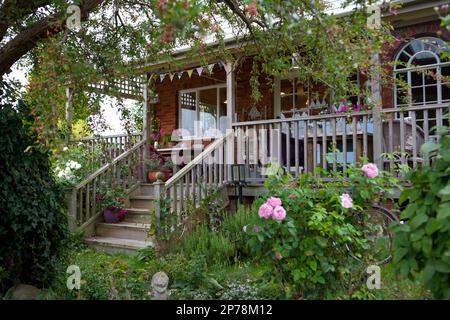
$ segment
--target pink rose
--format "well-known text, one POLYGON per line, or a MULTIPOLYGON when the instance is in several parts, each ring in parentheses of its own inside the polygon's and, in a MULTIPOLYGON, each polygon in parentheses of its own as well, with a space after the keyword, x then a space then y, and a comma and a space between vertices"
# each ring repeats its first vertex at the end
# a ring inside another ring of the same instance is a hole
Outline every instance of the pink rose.
POLYGON ((274 208, 282 205, 282 202, 280 198, 274 197, 270 197, 266 202, 266 203, 274 208))
POLYGON ((258 213, 261 218, 267 219, 271 217, 273 212, 273 207, 266 203, 265 203, 259 208, 259 212, 258 213))
POLYGON ((251 3, 247 6, 247 11, 250 15, 250 16, 254 17, 259 14, 258 13, 256 2, 255 1, 251 3))
POLYGON ((285 209, 281 206, 278 206, 273 209, 272 219, 273 218, 275 220, 282 220, 286 217, 286 213, 285 209))
POLYGON ((353 208, 353 202, 351 198, 348 194, 345 193, 340 196, 340 201, 341 205, 345 208, 353 208))
POLYGON ((367 164, 362 166, 362 170, 367 177, 371 179, 375 178, 379 173, 379 171, 376 165, 377 164, 369 163, 367 164))

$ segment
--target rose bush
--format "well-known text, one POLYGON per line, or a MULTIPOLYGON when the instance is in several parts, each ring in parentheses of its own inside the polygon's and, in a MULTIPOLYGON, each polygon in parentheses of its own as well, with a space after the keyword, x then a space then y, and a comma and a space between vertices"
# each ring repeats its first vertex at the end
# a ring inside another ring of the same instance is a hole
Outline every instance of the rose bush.
POLYGON ((308 174, 302 175, 297 181, 286 175, 276 175, 269 178, 267 185, 270 197, 263 197, 254 202, 253 211, 258 213, 260 218, 257 223, 244 229, 249 238, 249 243, 256 260, 270 265, 272 271, 269 276, 285 283, 286 298, 330 298, 347 297, 360 288, 361 282, 351 280, 364 272, 365 261, 370 260, 369 240, 366 236, 372 227, 370 223, 362 224, 360 219, 356 219, 355 215, 363 217, 372 200, 383 202, 389 197, 391 189, 397 187, 397 181, 387 173, 379 171, 376 167, 367 166, 361 168, 349 167, 344 174, 333 174, 331 182, 308 174), (350 256, 349 246, 351 244, 351 255, 360 257, 359 262, 350 256), (371 175, 366 174, 366 168, 370 168, 371 175))

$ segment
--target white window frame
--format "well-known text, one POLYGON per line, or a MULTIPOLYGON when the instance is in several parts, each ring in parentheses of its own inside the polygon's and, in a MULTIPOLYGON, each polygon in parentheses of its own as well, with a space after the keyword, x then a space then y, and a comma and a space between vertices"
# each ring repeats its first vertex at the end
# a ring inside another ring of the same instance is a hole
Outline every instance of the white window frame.
MULTIPOLYGON (((216 129, 220 131, 220 118, 219 114, 220 108, 220 88, 226 88, 226 84, 218 84, 216 85, 212 85, 181 90, 178 93, 178 127, 181 128, 182 124, 181 99, 183 94, 190 93, 195 93, 195 106, 196 122, 197 126, 200 124, 199 101, 199 92, 203 90, 214 89, 215 87, 217 91, 216 112, 217 118, 216 125, 216 129)), ((187 136, 182 136, 180 140, 210 139, 214 139, 218 136, 212 136, 198 135, 198 132, 201 132, 199 127, 194 127, 194 131, 193 135, 187 136)))
MULTIPOLYGON (((281 115, 281 81, 283 80, 287 80, 291 82, 293 87, 294 87, 294 83, 296 79, 297 78, 295 73, 290 73, 290 74, 284 77, 276 77, 275 79, 274 96, 274 115, 275 119, 276 117, 281 115)), ((311 97, 310 98, 311 93, 310 91, 309 84, 305 87, 307 87, 307 93, 308 101, 310 101, 311 97)), ((290 93, 286 95, 288 96, 292 96, 293 102, 293 106, 295 103, 294 98, 295 100, 296 93, 292 92, 294 93, 290 93)), ((308 106, 304 109, 308 109, 308 116, 309 114, 309 106, 308 106)))
MULTIPOLYGON (((394 93, 394 108, 414 106, 423 106, 437 104, 442 104, 450 101, 450 100, 443 100, 442 95, 442 90, 441 71, 443 67, 450 67, 450 62, 442 62, 439 55, 434 51, 425 50, 424 45, 428 41, 436 41, 438 45, 442 45, 447 46, 445 41, 439 38, 427 36, 413 39, 403 46, 401 50, 397 54, 395 58, 395 63, 393 72, 394 82, 394 93), (396 80, 397 74, 406 73, 406 79, 408 86, 408 96, 412 97, 412 88, 416 89, 422 87, 423 92, 422 93, 424 101, 426 96, 425 91, 427 87, 436 86, 437 88, 437 102, 429 102, 425 101, 421 102, 413 102, 406 104, 402 103, 398 104, 397 97, 398 89, 396 80), (421 70, 436 70, 437 79, 436 84, 425 85, 425 76, 423 73, 422 85, 416 86, 412 86, 412 79, 411 74, 421 70), (412 65, 417 55, 423 53, 432 54, 438 63, 422 66, 414 66, 412 65), (406 48, 416 41, 420 41, 423 50, 417 52, 412 55, 407 52, 406 48), (409 60, 406 65, 406 67, 398 68, 397 62, 399 62, 400 57, 403 53, 408 56, 409 60)), ((436 47, 433 43, 430 44, 436 47)))

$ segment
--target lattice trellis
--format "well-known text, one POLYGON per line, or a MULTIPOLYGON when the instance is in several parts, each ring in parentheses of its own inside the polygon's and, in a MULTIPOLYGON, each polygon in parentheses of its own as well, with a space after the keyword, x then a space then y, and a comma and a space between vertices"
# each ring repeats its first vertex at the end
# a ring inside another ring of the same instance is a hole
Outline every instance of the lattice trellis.
POLYGON ((124 98, 130 99, 141 100, 143 96, 143 88, 146 81, 145 76, 139 76, 131 79, 127 78, 123 78, 110 80, 103 80, 89 85, 89 89, 95 91, 114 96, 118 96, 124 98))

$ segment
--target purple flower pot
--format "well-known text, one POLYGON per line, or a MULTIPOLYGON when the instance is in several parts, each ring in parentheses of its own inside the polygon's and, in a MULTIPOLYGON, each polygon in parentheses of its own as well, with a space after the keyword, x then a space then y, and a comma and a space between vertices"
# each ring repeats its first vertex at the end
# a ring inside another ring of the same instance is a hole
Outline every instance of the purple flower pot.
POLYGON ((127 213, 126 211, 119 208, 115 209, 111 208, 106 208, 103 210, 103 214, 104 220, 106 223, 117 223, 124 220, 127 213))

